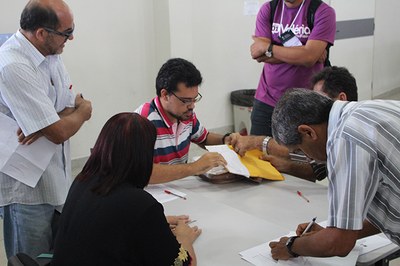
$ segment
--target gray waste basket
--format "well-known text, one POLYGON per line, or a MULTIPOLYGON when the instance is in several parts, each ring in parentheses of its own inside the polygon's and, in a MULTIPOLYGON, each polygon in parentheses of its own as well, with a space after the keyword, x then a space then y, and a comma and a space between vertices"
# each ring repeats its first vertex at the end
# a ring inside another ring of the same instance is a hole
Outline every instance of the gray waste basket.
POLYGON ((242 135, 249 135, 251 126, 251 121, 250 117, 253 106, 254 97, 256 89, 245 89, 243 90, 239 90, 231 92, 230 98, 233 106, 234 130, 235 132, 239 132, 242 135))

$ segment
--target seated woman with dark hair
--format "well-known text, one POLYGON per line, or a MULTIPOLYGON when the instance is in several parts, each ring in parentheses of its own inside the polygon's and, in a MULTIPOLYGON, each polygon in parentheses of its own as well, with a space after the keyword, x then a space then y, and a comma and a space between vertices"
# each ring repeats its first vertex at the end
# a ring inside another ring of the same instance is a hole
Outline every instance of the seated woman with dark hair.
POLYGON ((172 232, 164 214, 162 205, 143 189, 148 183, 152 172, 154 144, 156 139, 156 130, 153 124, 138 114, 132 113, 120 113, 109 119, 103 127, 90 156, 82 171, 76 178, 70 189, 61 217, 57 235, 55 241, 54 256, 51 265, 85 266, 94 265, 197 265, 193 247, 193 243, 201 233, 200 228, 188 226, 183 220, 178 220, 176 226, 172 232))

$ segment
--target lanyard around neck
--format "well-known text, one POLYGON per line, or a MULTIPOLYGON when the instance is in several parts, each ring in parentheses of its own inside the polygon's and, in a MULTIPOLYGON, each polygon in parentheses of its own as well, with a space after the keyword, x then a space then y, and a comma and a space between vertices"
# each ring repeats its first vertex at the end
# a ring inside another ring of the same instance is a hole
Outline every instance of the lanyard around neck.
MULTIPOLYGON (((281 26, 283 31, 283 26, 282 24, 284 12, 285 7, 284 0, 282 0, 282 8, 280 22, 279 32, 278 34, 280 37, 281 33, 280 34, 281 26)), ((305 1, 306 0, 303 0, 301 4, 299 9, 298 9, 297 13, 292 22, 289 28, 290 29, 291 29, 299 14, 305 1)))

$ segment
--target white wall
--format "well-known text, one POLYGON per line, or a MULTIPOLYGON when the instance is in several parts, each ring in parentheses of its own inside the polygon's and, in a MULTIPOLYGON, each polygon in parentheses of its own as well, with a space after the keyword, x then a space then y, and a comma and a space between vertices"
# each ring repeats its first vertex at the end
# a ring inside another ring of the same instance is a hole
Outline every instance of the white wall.
POLYGON ((374 18, 375 24, 374 36, 369 36, 350 39, 339 40, 335 42, 335 46, 331 50, 332 63, 337 65, 346 66, 354 75, 358 83, 360 100, 370 99, 380 95, 400 88, 400 77, 399 73, 400 55, 400 36, 396 27, 400 24, 400 16, 397 14, 400 9, 400 2, 395 0, 388 0, 384 1, 374 0, 363 0, 361 6, 359 1, 330 0, 331 4, 335 9, 338 21, 370 18, 374 18))
POLYGON ((182 57, 192 61, 202 73, 204 81, 201 90, 204 99, 196 105, 196 112, 200 120, 208 128, 216 128, 233 125, 232 108, 230 101, 230 91, 244 89, 255 89, 263 66, 251 59, 249 47, 252 42, 251 36, 254 32, 255 22, 255 16, 243 16, 243 1, 239 0, 204 0, 200 1, 178 0, 169 0, 171 39, 171 57, 182 57))
POLYGON ((376 0, 375 24, 374 49, 373 80, 373 89, 372 93, 374 97, 400 87, 400 74, 399 76, 400 64, 400 30, 397 28, 400 24, 400 17, 399 13, 400 7, 400 1, 394 0, 388 0, 384 1, 376 0))
MULTIPOLYGON (((233 125, 232 110, 229 97, 232 90, 256 88, 262 66, 252 60, 249 54, 249 48, 255 24, 255 16, 243 16, 244 0, 119 0, 112 1, 77 0, 66 0, 74 11, 76 27, 75 39, 67 43, 62 56, 74 82, 74 88, 92 101, 94 109, 92 118, 72 139, 72 159, 87 156, 103 124, 109 117, 118 112, 134 110, 138 105, 155 96, 154 80, 158 70, 163 62, 170 57, 183 57, 193 62, 203 74, 204 81, 201 91, 204 97, 196 106, 196 111, 200 119, 207 128, 219 128, 233 125)), ((338 41, 331 51, 332 63, 343 66, 350 66, 349 70, 355 74, 364 99, 400 86, 400 77, 396 68, 400 60, 399 42, 400 36, 396 31, 389 28, 400 24, 400 17, 396 13, 400 6, 399 2, 395 0, 376 1, 375 16, 376 28, 375 37, 367 37, 338 41), (371 80, 374 85, 371 93, 371 80), (365 42, 363 38, 372 39, 365 42)), ((19 17, 26 0, 0 0, 0 33, 15 32, 19 26, 19 17)), ((363 1, 363 5, 353 0, 332 0, 327 2, 336 8, 338 19, 348 18, 355 19, 360 18, 360 14, 371 13, 371 0, 363 1)))
MULTIPOLYGON (((72 158, 76 158, 88 156, 90 147, 92 147, 105 121, 117 112, 132 111, 138 106, 155 95, 154 78, 159 68, 156 64, 153 1, 145 0, 116 0, 112 1, 78 0, 66 0, 74 13, 76 28, 73 41, 68 41, 62 55, 73 82, 73 87, 76 92, 82 92, 84 97, 92 101, 93 109, 92 117, 72 139, 71 144, 72 158)), ((0 0, 0 33, 15 32, 19 27, 20 14, 27 1, 19 0, 0 0)))
POLYGON ((155 49, 153 1, 145 0, 137 0, 133 1, 125 0, 104 1, 88 0, 67 0, 74 13, 76 28, 75 39, 66 46, 63 58, 74 82, 75 91, 82 91, 84 96, 92 101, 93 109, 93 116, 71 140, 72 158, 87 156, 101 128, 108 118, 119 112, 132 111, 142 103, 153 97, 155 90, 153 81, 156 72, 155 59, 155 49))
MULTIPOLYGON (((372 99, 372 71, 374 48, 374 36, 365 36, 356 38, 336 40, 334 46, 330 49, 331 53, 330 56, 332 65, 343 66, 347 67, 357 80, 359 101, 360 100, 372 99)), ((363 3, 362 8, 360 8, 360 3, 357 1, 331 0, 330 5, 335 8, 337 21, 345 21, 362 19, 373 18, 375 13, 375 0, 364 0, 363 3)))

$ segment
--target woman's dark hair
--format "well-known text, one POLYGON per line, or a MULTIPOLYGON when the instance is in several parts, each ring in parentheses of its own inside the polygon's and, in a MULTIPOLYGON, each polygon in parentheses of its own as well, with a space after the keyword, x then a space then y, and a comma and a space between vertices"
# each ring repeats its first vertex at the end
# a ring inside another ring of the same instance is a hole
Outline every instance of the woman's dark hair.
POLYGON ((36 30, 41 27, 47 27, 56 30, 59 26, 59 20, 55 11, 49 6, 44 6, 36 1, 30 1, 25 7, 21 14, 20 25, 21 29, 32 32, 36 30))
POLYGON ((136 113, 120 113, 110 118, 103 127, 93 148, 90 156, 82 171, 77 177, 78 180, 85 180, 95 176, 100 177, 100 182, 93 190, 100 195, 106 195, 115 187, 122 183, 128 183, 138 188, 143 188, 148 184, 152 171, 154 146, 156 138, 156 131, 155 127, 150 121, 136 113))
POLYGON ((202 77, 200 71, 190 62, 184 59, 180 58, 174 58, 167 60, 160 69, 157 76, 156 81, 156 92, 158 96, 161 96, 161 90, 166 89, 170 93, 176 91, 178 83, 184 83, 188 87, 192 87, 200 85, 202 82, 202 77))

